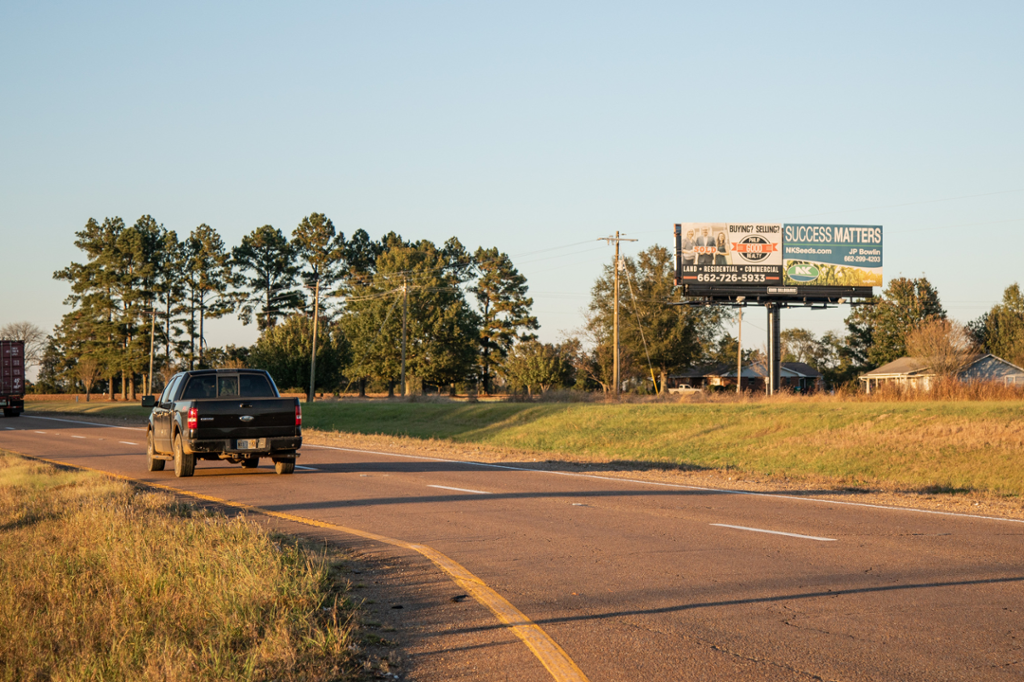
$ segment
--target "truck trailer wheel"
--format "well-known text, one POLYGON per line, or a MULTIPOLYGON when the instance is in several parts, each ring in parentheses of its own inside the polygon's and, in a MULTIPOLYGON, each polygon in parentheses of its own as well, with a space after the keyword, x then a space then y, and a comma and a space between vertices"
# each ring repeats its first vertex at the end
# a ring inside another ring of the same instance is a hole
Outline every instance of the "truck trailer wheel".
POLYGON ((152 430, 149 430, 147 434, 147 450, 146 454, 147 460, 147 470, 150 472, 163 471, 165 466, 165 460, 155 457, 155 451, 152 430))
POLYGON ((174 440, 173 446, 175 470, 175 477, 190 477, 193 475, 195 466, 195 456, 184 453, 180 434, 176 434, 174 440))
POLYGON ((290 474, 294 472, 295 462, 294 458, 290 458, 286 459, 282 458, 282 459, 275 460, 275 469, 278 474, 290 474))

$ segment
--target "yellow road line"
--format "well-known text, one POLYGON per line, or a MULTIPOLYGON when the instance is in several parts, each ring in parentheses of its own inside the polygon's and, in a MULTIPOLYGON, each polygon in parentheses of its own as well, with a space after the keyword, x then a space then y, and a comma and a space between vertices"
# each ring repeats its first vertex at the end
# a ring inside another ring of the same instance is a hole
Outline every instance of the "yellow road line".
POLYGON ((524 642, 557 682, 588 682, 588 678, 561 647, 542 629, 504 598, 469 571, 450 558, 428 546, 416 543, 411 543, 368 532, 262 508, 156 483, 147 482, 100 470, 34 456, 22 455, 27 458, 56 465, 75 468, 182 495, 280 519, 316 527, 337 531, 418 552, 432 562, 451 577, 454 582, 471 595, 479 603, 486 607, 520 639, 524 642))

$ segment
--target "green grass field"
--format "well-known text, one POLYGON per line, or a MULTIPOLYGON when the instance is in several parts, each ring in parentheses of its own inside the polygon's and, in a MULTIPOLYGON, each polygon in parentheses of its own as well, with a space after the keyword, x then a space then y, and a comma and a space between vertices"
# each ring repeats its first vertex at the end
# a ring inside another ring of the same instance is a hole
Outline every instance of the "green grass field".
POLYGON ((669 463, 688 466, 798 476, 828 476, 856 482, 886 482, 899 485, 992 492, 1007 495, 1024 495, 1024 404, 1017 402, 897 402, 892 403, 791 399, 744 402, 689 404, 499 403, 495 404, 367 402, 316 403, 304 407, 304 425, 320 430, 442 439, 593 459, 669 463))
MULTIPOLYGON (((671 463, 685 466, 798 476, 825 476, 855 482, 879 482, 905 486, 1024 495, 1024 403, 1017 401, 929 401, 867 402, 834 398, 786 398, 732 402, 615 404, 599 403, 489 403, 370 401, 321 402, 303 405, 305 427, 327 431, 392 435, 519 449, 560 457, 671 463)), ((143 409, 97 402, 92 414, 146 414, 143 409)), ((30 409, 63 409, 66 404, 36 403, 30 409)))
POLYGON ((41 412, 62 412, 83 415, 95 415, 145 420, 150 413, 151 409, 141 407, 140 402, 127 403, 121 402, 95 401, 86 402, 83 400, 78 402, 70 401, 44 401, 36 402, 29 400, 24 404, 26 413, 41 412))

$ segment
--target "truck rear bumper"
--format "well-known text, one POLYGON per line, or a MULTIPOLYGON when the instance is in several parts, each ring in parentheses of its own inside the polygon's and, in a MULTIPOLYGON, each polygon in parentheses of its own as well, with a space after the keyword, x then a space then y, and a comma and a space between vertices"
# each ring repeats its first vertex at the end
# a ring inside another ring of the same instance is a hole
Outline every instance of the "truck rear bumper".
POLYGON ((192 454, 205 458, 218 459, 222 457, 230 458, 247 457, 262 457, 281 456, 298 457, 300 453, 296 452, 302 445, 301 435, 293 437, 270 437, 262 439, 265 443, 265 447, 238 449, 236 439, 223 439, 183 441, 183 448, 187 454, 192 454))
POLYGON ((0 409, 2 409, 4 414, 13 416, 21 414, 24 410, 24 402, 22 398, 15 396, 0 396, 0 409))

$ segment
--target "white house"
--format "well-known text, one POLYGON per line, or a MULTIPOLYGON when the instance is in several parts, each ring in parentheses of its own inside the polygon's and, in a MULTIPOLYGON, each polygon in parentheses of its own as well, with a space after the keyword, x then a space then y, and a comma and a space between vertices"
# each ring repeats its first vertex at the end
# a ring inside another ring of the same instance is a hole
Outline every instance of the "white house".
MULTIPOLYGON (((928 390, 937 376, 924 359, 908 357, 903 357, 864 374, 860 378, 869 393, 883 384, 894 384, 904 387, 928 390)), ((963 382, 980 381, 996 381, 1011 384, 1024 385, 1024 369, 991 354, 976 355, 956 377, 963 382)))

